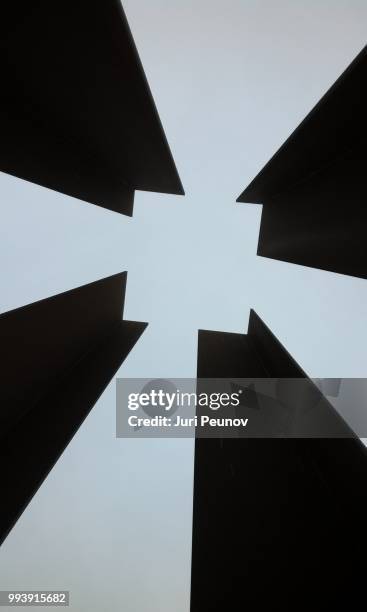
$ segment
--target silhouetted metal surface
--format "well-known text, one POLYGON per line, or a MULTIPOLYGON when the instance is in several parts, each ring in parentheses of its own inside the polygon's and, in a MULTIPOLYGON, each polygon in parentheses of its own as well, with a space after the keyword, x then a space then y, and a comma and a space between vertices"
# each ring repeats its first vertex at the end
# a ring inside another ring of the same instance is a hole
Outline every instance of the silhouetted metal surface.
POLYGON ((1 403, 0 476, 2 499, 0 507, 0 541, 4 539, 82 423, 97 400, 146 327, 147 324, 122 320, 126 276, 124 272, 0 315, 1 387, 1 403))
POLYGON ((367 255, 364 232, 367 221, 365 169, 366 165, 367 121, 366 117, 367 95, 367 48, 365 47, 352 63, 257 176, 238 198, 237 202, 263 203, 263 209, 258 249, 259 255, 340 273, 367 278, 367 255))
POLYGON ((1 128, 0 169, 5 172, 112 210, 131 215, 135 189, 177 194, 184 193, 122 6, 119 0, 66 0, 60 3, 41 0, 13 2, 6 0, 0 8, 2 94, 0 104, 1 128))
MULTIPOLYGON (((364 532, 366 510, 367 466, 366 450, 358 439, 265 439, 197 439, 195 449, 191 606, 192 612, 232 610, 295 610, 357 608, 364 595, 364 550, 367 542, 364 532)), ((298 378, 306 375, 256 314, 251 312, 248 335, 203 331, 199 331, 198 378, 278 377, 298 378)))

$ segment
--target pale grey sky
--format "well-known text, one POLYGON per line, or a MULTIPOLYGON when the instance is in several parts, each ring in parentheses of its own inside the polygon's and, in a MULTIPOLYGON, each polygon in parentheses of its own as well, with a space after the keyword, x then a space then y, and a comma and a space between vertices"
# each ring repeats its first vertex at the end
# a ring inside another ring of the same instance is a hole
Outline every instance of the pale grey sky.
MULTIPOLYGON (((118 374, 129 377, 188 377, 196 375, 197 328, 246 332, 249 307, 253 307, 311 376, 365 376, 367 282, 363 280, 255 257, 261 207, 234 203, 238 195, 366 43, 367 3, 357 0, 154 0, 125 0, 124 7, 187 195, 183 197, 136 192, 134 217, 131 219, 0 173, 1 223, 0 234, 2 292, 0 308, 2 312, 123 270, 128 270, 125 318, 148 321, 150 325, 118 374)), ((112 382, 1 548, 0 553, 0 589, 70 589, 72 611, 189 612, 193 454, 193 440, 115 440, 114 382, 112 382)))

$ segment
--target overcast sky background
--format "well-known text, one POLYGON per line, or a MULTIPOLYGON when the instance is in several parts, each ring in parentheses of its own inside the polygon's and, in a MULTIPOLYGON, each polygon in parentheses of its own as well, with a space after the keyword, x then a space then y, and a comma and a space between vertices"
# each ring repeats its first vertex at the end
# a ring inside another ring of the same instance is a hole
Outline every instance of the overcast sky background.
MULTIPOLYGON (((250 310, 252 306, 311 377, 365 377, 367 281, 256 257, 261 205, 235 204, 235 199, 367 42, 367 3, 363 0, 153 0, 125 0, 124 7, 187 195, 183 197, 137 192, 133 219, 0 173, 1 312, 128 269, 125 318, 148 321, 150 325, 118 373, 127 377, 195 377, 198 328, 245 332, 250 310)), ((193 440, 115 440, 115 385, 113 381, 0 549, 0 589, 70 589, 72 611, 189 612, 193 466, 193 440)))

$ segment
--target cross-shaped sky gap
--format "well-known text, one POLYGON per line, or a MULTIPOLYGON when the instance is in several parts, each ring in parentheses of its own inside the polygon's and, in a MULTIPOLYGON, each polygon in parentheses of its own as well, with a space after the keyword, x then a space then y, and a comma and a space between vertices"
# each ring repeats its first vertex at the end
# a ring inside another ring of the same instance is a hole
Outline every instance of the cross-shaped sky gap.
MULTIPOLYGON (((14 272, 4 290, 2 307, 7 309, 128 269, 125 315, 128 319, 149 321, 149 326, 120 371, 120 376, 190 376, 196 373, 197 328, 245 332, 250 307, 254 307, 311 376, 359 376, 366 339, 364 306, 367 292, 364 281, 255 257, 261 208, 235 205, 238 195, 356 54, 364 43, 367 8, 342 0, 335 5, 332 21, 325 6, 315 2, 309 10, 304 3, 231 1, 224 6, 220 1, 155 2, 126 0, 124 6, 185 191, 185 198, 138 191, 135 196, 134 217, 130 219, 4 175, 0 177, 6 215, 2 231, 2 248, 14 272), (20 262, 14 256, 14 242, 20 248, 20 262)), ((114 387, 110 386, 0 551, 0 571, 9 586, 15 575, 24 589, 42 581, 42 588, 54 588, 55 580, 79 594, 78 609, 102 610, 103 580, 117 610, 124 592, 124 610, 188 612, 190 571, 191 506, 193 441, 114 440, 114 387), (149 574, 151 582, 142 588, 140 578, 149 574), (91 583, 97 586, 88 599, 87 586, 91 583)))

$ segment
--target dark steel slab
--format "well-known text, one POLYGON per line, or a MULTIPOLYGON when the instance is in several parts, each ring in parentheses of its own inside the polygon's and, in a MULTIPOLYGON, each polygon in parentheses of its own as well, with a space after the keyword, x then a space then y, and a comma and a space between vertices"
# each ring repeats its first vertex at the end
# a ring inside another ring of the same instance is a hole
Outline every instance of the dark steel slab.
POLYGON ((126 276, 125 272, 0 315, 1 393, 0 479, 2 490, 2 501, 0 505, 0 541, 4 539, 72 438, 115 373, 145 329, 147 324, 122 320, 126 276))
POLYGON ((239 197, 237 202, 263 203, 263 210, 258 249, 259 255, 325 270, 367 278, 367 253, 364 234, 367 222, 365 169, 366 165, 367 122, 365 109, 367 105, 367 48, 365 47, 348 68, 239 197))
POLYGON ((66 0, 60 3, 41 0, 12 2, 7 0, 0 7, 0 38, 2 85, 0 112, 2 128, 0 154, 0 170, 19 177, 123 214, 132 215, 134 189, 177 194, 184 193, 126 18, 119 0, 66 0))
MULTIPOLYGON (((366 450, 358 439, 197 439, 195 449, 191 605, 192 612, 232 610, 282 610, 286 611, 320 609, 331 611, 338 606, 347 609, 356 608, 364 594, 364 551, 366 544, 364 529, 367 506, 367 465, 366 450)), ((198 351, 198 377, 238 378, 267 377, 299 378, 306 375, 253 310, 247 335, 200 331, 198 351)))

